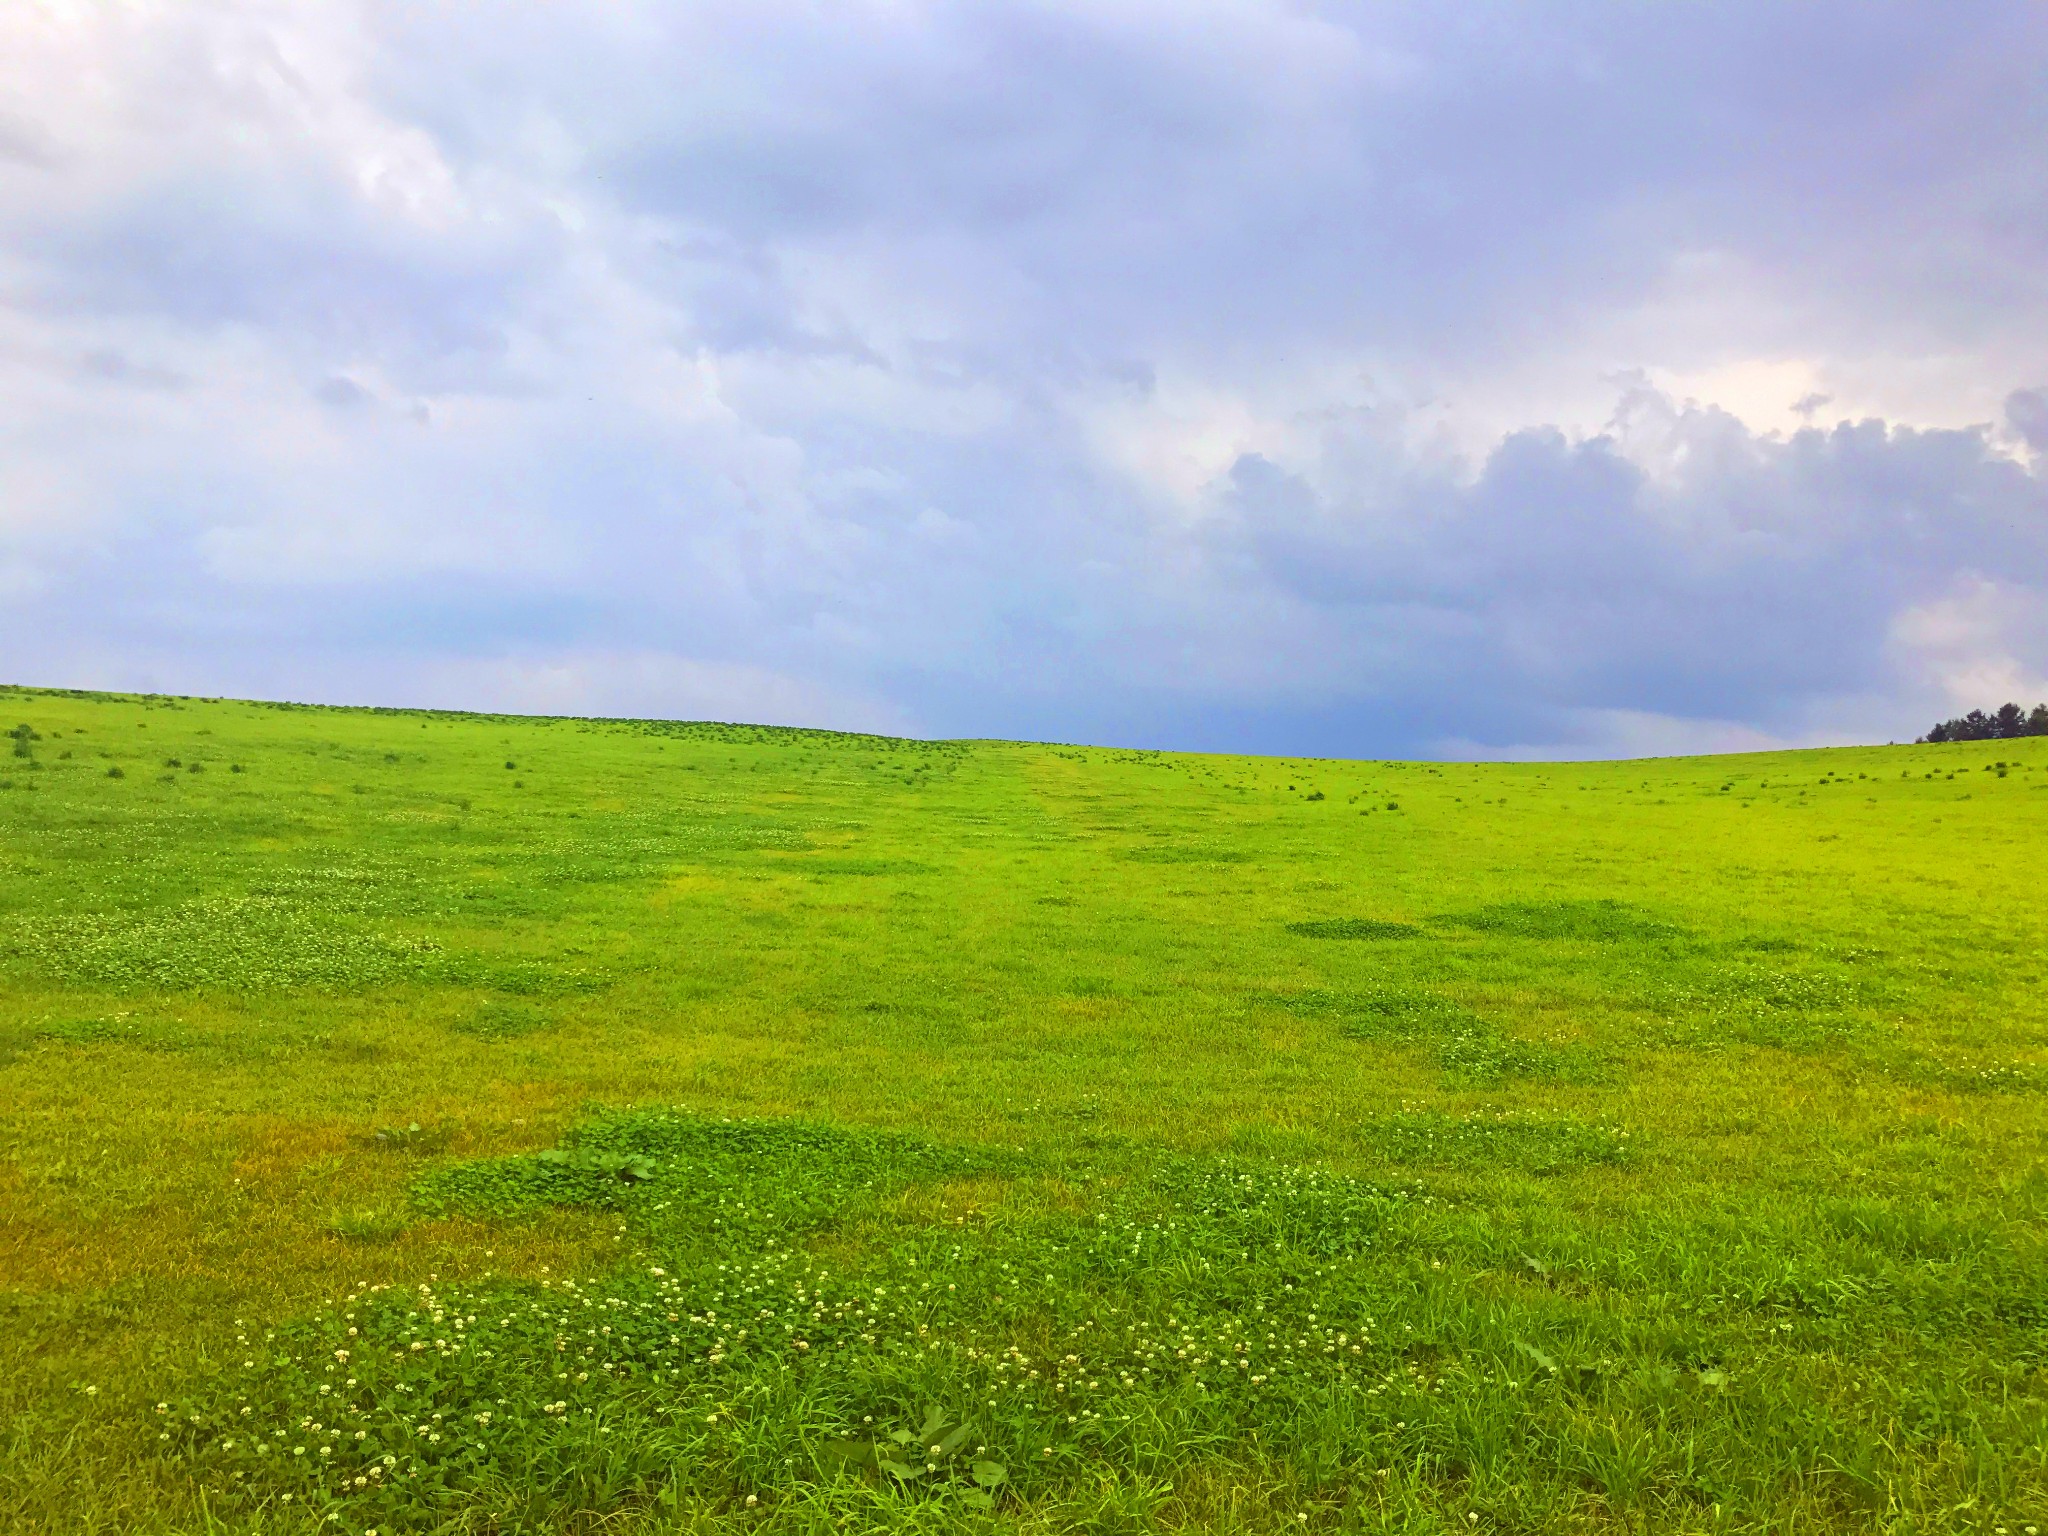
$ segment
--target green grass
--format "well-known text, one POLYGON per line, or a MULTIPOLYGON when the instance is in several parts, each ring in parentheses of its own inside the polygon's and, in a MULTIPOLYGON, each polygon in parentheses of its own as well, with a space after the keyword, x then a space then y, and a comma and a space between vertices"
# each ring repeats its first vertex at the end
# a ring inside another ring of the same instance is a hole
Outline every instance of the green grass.
POLYGON ((2048 1413, 2046 741, 1608 764, 1442 765, 1227 758, 714 726, 501 718, 0 690, 0 706, 38 734, 0 773, 0 1529, 48 1532, 1134 1530, 1997 1532, 2048 1521, 2048 1413))

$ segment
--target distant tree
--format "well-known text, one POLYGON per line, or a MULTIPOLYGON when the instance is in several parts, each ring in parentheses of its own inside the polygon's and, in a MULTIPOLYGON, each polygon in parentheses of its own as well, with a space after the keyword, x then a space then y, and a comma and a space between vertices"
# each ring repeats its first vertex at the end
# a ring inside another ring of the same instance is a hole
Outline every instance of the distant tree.
POLYGON ((2048 736, 2048 703, 2039 704, 2029 711, 2017 703, 2008 702, 1989 714, 1982 710, 1973 710, 1962 716, 1937 723, 1918 741, 1933 744, 1956 742, 2013 739, 2029 736, 2048 736))

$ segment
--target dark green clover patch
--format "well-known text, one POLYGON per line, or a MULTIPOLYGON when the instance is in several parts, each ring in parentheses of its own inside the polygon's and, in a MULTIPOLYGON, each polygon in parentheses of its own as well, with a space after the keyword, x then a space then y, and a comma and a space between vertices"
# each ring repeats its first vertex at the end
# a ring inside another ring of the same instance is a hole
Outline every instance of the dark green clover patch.
POLYGON ((1522 939, 1608 943, 1639 942, 1685 938, 1686 930, 1624 903, 1604 898, 1589 900, 1559 900, 1495 903, 1465 912, 1445 914, 1432 920, 1440 925, 1522 939))
POLYGON ((490 1041, 501 1041, 521 1038, 550 1029, 558 1022, 552 1011, 522 999, 497 999, 486 1002, 473 1013, 457 1020, 449 1026, 455 1032, 490 1041))
POLYGON ((1403 922, 1353 917, 1296 921, 1286 924, 1286 931, 1299 937, 1323 940, 1398 940, 1418 936, 1422 930, 1415 925, 1403 922))
POLYGON ((1401 1114, 1366 1123, 1360 1130, 1366 1149, 1390 1162, 1465 1169, 1507 1168, 1538 1175, 1552 1175, 1588 1165, 1624 1163, 1629 1153, 1628 1133, 1609 1126, 1501 1112, 1484 1112, 1461 1116, 1436 1113, 1401 1114))
POLYGON ((1216 864, 1248 862, 1252 856, 1242 850, 1195 844, 1167 844, 1142 847, 1118 851, 1114 856, 1125 861, 1167 864, 1187 863, 1216 864))
POLYGON ((936 866, 912 860, 875 858, 826 857, 819 858, 791 859, 779 862, 775 867, 814 876, 873 877, 936 873, 936 866))
POLYGON ((1350 994, 1314 990, 1259 999, 1304 1016, 1333 1019, 1343 1037, 1364 1041, 1428 1045, 1440 1067, 1448 1074, 1477 1083, 1519 1079, 1583 1084, 1605 1081, 1608 1066, 1601 1055, 1582 1045, 1524 1041, 1507 1035, 1498 1025, 1459 1002, 1420 988, 1384 987, 1350 994))

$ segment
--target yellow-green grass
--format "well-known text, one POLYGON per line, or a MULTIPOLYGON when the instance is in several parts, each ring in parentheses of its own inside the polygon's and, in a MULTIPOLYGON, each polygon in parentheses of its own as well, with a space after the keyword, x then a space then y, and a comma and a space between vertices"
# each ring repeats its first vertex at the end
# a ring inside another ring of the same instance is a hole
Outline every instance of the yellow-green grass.
MULTIPOLYGON (((1499 1373, 1508 1434, 1530 1393, 1557 1397, 1526 1498, 1501 1492, 1469 1455, 1423 1453, 1382 1481, 1371 1427, 1336 1466, 1260 1436, 1256 1414, 1199 1422, 1213 1438, 1138 1468, 1104 1451, 1065 1480, 1016 1478, 989 1512, 841 1475, 868 1503, 734 1474, 607 1496, 610 1527, 988 1523, 1055 1528, 1445 1527, 1985 1531, 2047 1520, 2048 1273, 2042 1241, 2048 740, 1601 764, 1450 765, 1212 757, 1004 743, 923 743, 802 731, 317 709, 10 689, 0 703, 38 736, 0 763, 0 1305, 0 1528, 26 1530, 314 1529, 293 1506, 208 1492, 217 1470, 159 1429, 153 1407, 239 1369, 236 1326, 274 1328, 362 1285, 600 1279, 674 1235, 585 1202, 508 1212, 416 1200, 423 1175, 552 1145, 594 1106, 674 1105, 706 1115, 884 1130, 1019 1160, 907 1192, 889 1221, 943 1223, 971 1207, 1093 1219, 1101 1195, 1161 1166, 1321 1167, 1419 1202, 1360 1273, 1449 1307, 1428 1359, 1499 1373), (1715 1316, 1716 1366, 1685 1365, 1683 1414, 1613 1385, 1638 1365, 1512 1334, 1535 1293, 1557 1318, 1715 1316), (1745 1484, 1685 1473, 1676 1424, 1781 1412, 1784 1455, 1745 1484), (1529 1346, 1513 1388, 1489 1349, 1529 1346)), ((554 1506, 521 1517, 547 1529, 583 1518, 554 1506)))

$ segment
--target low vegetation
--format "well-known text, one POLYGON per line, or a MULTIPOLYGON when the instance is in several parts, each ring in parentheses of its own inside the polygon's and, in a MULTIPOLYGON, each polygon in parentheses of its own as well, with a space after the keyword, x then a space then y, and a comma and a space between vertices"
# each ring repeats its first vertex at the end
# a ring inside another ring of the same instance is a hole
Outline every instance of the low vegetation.
POLYGON ((17 765, 0 790, 0 1338, 0 1528, 25 1531, 510 1532, 741 1530, 1976 1531, 2022 1536, 2048 1511, 2048 1252, 2044 1252, 2043 906, 2032 852, 2048 829, 2048 740, 1592 765, 1440 765, 1225 758, 728 727, 346 711, 13 690, 17 765))

